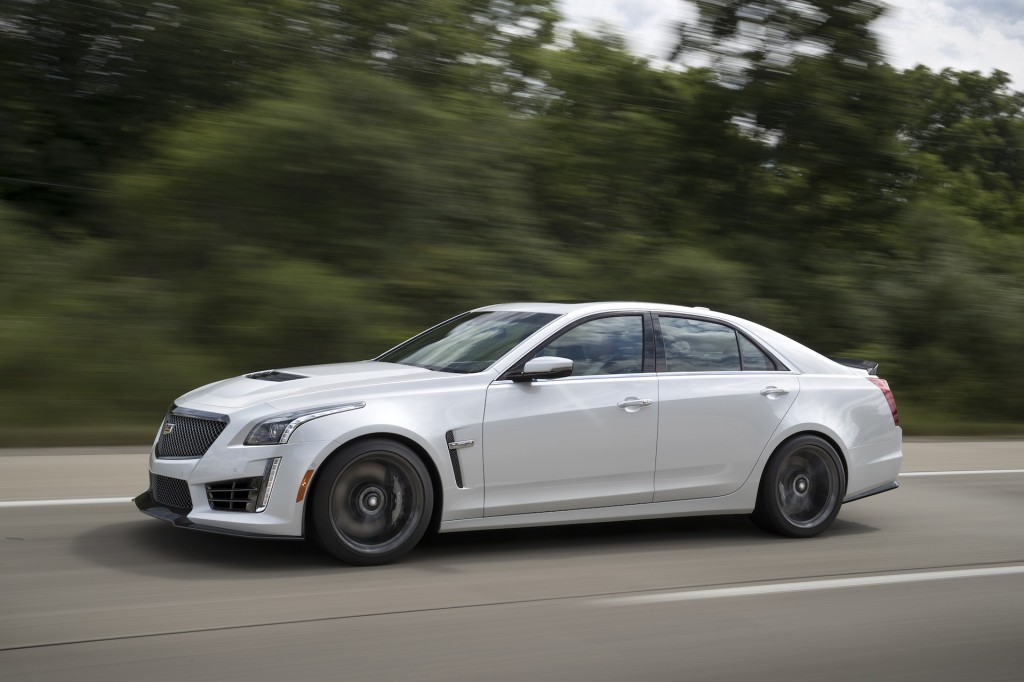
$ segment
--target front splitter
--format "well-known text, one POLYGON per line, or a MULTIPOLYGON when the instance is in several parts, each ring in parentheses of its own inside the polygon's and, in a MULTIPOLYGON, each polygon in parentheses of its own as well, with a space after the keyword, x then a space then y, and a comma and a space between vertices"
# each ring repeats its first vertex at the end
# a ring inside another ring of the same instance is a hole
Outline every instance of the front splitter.
POLYGON ((170 508, 155 501, 151 490, 147 490, 133 500, 139 510, 155 518, 169 522, 176 527, 210 533, 240 537, 274 540, 302 540, 302 536, 285 536, 257 533, 249 531, 229 529, 196 523, 189 519, 186 513, 170 508))

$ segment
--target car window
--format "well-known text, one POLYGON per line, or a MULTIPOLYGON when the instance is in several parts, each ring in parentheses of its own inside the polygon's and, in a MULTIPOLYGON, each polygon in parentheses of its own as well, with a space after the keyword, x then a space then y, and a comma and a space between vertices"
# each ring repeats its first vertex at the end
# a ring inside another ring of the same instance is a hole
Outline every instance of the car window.
POLYGON ((659 316, 666 363, 666 372, 739 371, 741 367, 736 332, 728 326, 703 320, 659 316))
POLYGON ((643 370, 643 319, 641 314, 599 318, 582 323, 560 336, 536 353, 534 357, 545 356, 565 357, 574 360, 573 376, 638 373, 643 370))
POLYGON ((775 371, 777 368, 775 362, 764 353, 752 342, 741 334, 738 334, 743 371, 775 371))
POLYGON ((558 316, 554 314, 511 311, 479 311, 468 313, 447 321, 407 341, 377 358, 378 361, 411 365, 438 371, 461 373, 470 373, 484 371, 511 349, 558 316))

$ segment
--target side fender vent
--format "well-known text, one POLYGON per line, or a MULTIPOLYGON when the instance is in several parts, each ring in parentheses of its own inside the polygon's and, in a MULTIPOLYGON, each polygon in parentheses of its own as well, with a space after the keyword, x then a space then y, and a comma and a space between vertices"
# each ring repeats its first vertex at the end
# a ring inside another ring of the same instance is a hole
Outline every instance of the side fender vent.
POLYGON ((458 488, 465 488, 462 475, 460 459, 457 450, 450 445, 454 442, 454 432, 450 430, 445 433, 446 444, 448 444, 448 451, 450 456, 455 479, 458 488))

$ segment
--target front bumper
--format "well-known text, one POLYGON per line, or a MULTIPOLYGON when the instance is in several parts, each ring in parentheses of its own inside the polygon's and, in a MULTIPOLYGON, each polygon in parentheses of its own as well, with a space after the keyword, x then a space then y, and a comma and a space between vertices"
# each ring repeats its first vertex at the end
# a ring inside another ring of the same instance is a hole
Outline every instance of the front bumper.
POLYGON ((178 526, 237 536, 262 537, 302 538, 304 534, 303 520, 305 499, 299 501, 297 495, 307 471, 315 468, 329 442, 300 442, 268 446, 246 446, 229 442, 216 442, 199 458, 162 458, 151 452, 149 464, 150 489, 136 499, 137 506, 145 513, 178 526), (217 504, 231 497, 230 483, 265 479, 274 460, 280 460, 265 508, 251 509, 243 501, 237 504, 217 504), (154 487, 159 485, 173 485, 171 489, 154 487), (207 486, 216 486, 217 490, 212 490, 207 486))
POLYGON ((193 522, 187 515, 157 503, 153 498, 151 490, 147 490, 133 500, 140 511, 155 518, 167 521, 177 527, 218 534, 262 539, 301 540, 302 536, 290 536, 261 533, 238 529, 226 528, 193 522))

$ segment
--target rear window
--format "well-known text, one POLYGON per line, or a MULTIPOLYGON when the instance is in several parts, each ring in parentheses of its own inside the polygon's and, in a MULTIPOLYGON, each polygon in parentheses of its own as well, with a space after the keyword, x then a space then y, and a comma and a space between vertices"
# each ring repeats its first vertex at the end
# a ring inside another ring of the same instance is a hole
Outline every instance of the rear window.
POLYGON ((776 363, 754 343, 729 326, 707 320, 659 316, 667 372, 759 371, 774 371, 778 369, 776 363))

